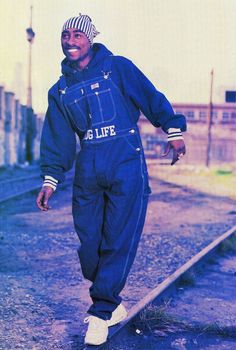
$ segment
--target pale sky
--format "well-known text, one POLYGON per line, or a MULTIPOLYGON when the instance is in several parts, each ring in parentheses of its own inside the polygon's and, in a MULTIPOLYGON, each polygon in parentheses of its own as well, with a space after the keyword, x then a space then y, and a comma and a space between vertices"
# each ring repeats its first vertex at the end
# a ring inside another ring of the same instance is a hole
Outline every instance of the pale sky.
POLYGON ((60 75, 60 63, 63 57, 60 45, 60 38, 61 28, 65 20, 80 13, 89 15, 100 33, 94 41, 103 43, 115 54, 126 56, 132 60, 147 76, 159 90, 163 92, 171 102, 209 102, 210 72, 214 67, 214 85, 213 102, 223 102, 225 89, 236 89, 236 0, 79 0, 0 0, 0 28, 2 35, 0 43, 0 84, 5 86, 6 90, 14 91, 24 105, 26 101, 28 49, 25 30, 29 25, 30 5, 33 4, 33 29, 36 35, 33 45, 33 106, 36 112, 45 112, 47 105, 47 91, 56 81, 60 75))

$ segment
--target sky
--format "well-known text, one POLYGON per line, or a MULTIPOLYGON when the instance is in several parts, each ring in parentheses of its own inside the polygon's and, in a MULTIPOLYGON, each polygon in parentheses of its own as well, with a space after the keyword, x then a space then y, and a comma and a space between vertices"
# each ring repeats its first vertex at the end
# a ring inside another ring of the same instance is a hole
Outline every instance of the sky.
POLYGON ((26 103, 28 64, 28 46, 25 29, 29 26, 30 14, 30 6, 33 5, 33 29, 36 34, 32 49, 32 73, 33 107, 36 112, 45 112, 47 105, 47 91, 56 81, 60 75, 60 63, 63 58, 60 43, 60 37, 62 25, 67 19, 80 13, 89 15, 100 33, 95 39, 95 42, 103 42, 114 54, 126 56, 133 61, 155 85, 157 89, 163 92, 172 103, 180 102, 193 103, 208 103, 210 93, 210 72, 214 68, 213 102, 217 103, 224 102, 224 92, 227 88, 236 90, 236 43, 235 39, 236 29, 236 0, 95 0, 0 0, 0 28, 2 35, 0 43, 0 85, 4 85, 6 90, 15 92, 22 104, 26 103))

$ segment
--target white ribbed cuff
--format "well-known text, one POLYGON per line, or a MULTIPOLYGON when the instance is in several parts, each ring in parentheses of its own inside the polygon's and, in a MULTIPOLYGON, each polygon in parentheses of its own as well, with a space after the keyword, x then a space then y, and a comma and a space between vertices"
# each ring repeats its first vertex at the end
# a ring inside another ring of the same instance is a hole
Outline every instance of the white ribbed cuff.
POLYGON ((170 141, 179 140, 183 140, 183 136, 181 130, 182 129, 176 128, 170 128, 168 129, 168 133, 167 140, 170 141))
POLYGON ((57 180, 51 176, 46 175, 44 178, 43 187, 47 186, 52 188, 55 191, 57 187, 58 181, 59 180, 57 180))

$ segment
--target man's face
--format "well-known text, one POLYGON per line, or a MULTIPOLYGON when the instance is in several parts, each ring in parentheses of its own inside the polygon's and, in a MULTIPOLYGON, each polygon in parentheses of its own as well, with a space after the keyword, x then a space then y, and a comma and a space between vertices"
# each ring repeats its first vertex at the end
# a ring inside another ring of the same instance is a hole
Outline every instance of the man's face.
POLYGON ((91 46, 89 41, 86 35, 82 32, 77 29, 71 28, 72 29, 67 29, 62 32, 61 37, 61 43, 63 52, 67 58, 68 60, 73 61, 83 60, 88 54, 90 50, 91 46))

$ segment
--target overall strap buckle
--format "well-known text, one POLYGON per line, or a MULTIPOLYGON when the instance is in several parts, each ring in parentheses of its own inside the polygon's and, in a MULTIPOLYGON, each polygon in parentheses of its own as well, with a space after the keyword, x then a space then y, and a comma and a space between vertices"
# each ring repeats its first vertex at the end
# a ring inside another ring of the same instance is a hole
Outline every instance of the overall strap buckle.
POLYGON ((105 59, 102 72, 103 74, 104 79, 108 79, 112 71, 111 72, 112 59, 113 55, 110 55, 105 59))
POLYGON ((59 91, 60 95, 64 94, 66 93, 67 85, 66 80, 64 75, 62 75, 61 77, 60 75, 59 82, 59 91))

